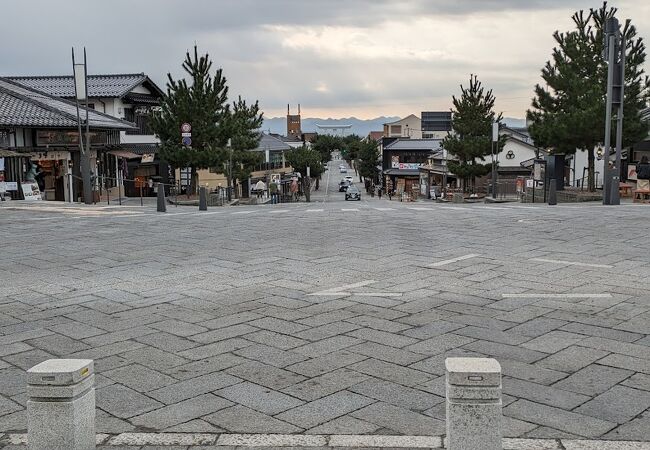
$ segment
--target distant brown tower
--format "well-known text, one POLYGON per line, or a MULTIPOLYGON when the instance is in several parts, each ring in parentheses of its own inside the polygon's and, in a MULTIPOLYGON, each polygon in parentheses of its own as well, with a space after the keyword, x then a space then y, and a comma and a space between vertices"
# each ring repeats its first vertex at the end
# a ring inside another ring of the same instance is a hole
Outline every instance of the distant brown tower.
POLYGON ((290 115, 290 108, 288 104, 287 109, 287 137, 296 137, 301 138, 302 133, 301 128, 301 124, 300 105, 298 105, 298 115, 290 115))

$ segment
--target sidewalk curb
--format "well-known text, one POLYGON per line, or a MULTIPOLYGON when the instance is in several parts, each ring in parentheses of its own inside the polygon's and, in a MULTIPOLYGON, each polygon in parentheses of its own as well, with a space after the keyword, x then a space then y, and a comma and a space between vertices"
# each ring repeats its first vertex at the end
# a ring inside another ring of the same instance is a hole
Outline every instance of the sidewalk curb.
MULTIPOLYGON (((254 447, 300 447, 399 448, 419 448, 442 449, 445 439, 444 435, 432 436, 350 435, 265 434, 196 433, 122 433, 117 435, 97 434, 97 444, 105 446, 203 446, 212 446, 216 448, 225 446, 254 447)), ((634 441, 557 439, 539 439, 503 438, 503 450, 650 450, 650 442, 634 441)), ((6 445, 27 446, 27 434, 10 434, 0 434, 0 449, 6 445)))

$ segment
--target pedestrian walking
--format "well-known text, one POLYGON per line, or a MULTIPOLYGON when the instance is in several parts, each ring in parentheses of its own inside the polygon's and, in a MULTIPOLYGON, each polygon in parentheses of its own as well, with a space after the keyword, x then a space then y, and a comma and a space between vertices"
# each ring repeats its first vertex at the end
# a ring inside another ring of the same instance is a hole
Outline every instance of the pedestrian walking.
POLYGON ((372 198, 374 198, 375 192, 375 187, 376 186, 372 185, 370 187, 370 194, 372 198))
POLYGON ((636 169, 637 177, 637 190, 650 190, 650 164, 647 156, 643 156, 641 160, 637 165, 636 169))
POLYGON ((387 193, 389 197, 389 201, 393 200, 392 199, 393 192, 392 189, 388 189, 387 193))
POLYGON ((381 200, 382 194, 382 188, 380 185, 377 189, 377 191, 378 199, 381 200))
POLYGON ((299 188, 298 184, 297 179, 293 179, 290 186, 290 191, 292 194, 293 200, 296 201, 298 200, 298 192, 299 188))

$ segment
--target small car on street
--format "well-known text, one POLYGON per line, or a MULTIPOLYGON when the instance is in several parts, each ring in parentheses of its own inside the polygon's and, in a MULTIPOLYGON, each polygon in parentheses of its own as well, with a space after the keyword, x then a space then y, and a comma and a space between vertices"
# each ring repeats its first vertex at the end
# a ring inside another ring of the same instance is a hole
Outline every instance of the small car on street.
POLYGON ((355 186, 354 185, 350 185, 347 190, 345 195, 345 199, 346 201, 351 200, 356 200, 360 201, 361 200, 360 193, 359 189, 355 186))
POLYGON ((339 192, 346 192, 349 187, 351 184, 349 181, 345 180, 341 180, 341 181, 339 184, 339 192))

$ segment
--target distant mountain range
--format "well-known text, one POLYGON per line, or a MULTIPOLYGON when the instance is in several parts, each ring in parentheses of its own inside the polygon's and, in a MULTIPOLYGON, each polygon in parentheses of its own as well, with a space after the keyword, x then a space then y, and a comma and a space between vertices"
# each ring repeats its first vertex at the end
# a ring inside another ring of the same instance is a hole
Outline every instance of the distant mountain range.
MULTIPOLYGON (((351 132, 360 136, 365 137, 372 131, 382 131, 384 123, 393 122, 400 119, 400 117, 390 117, 383 116, 365 120, 353 117, 349 118, 334 119, 330 118, 325 119, 321 118, 302 118, 302 132, 317 132, 316 124, 325 125, 352 125, 351 132)), ((264 118, 263 131, 282 135, 286 135, 286 117, 264 118)), ((511 118, 507 117, 502 120, 507 126, 516 128, 525 126, 525 119, 511 118)))

